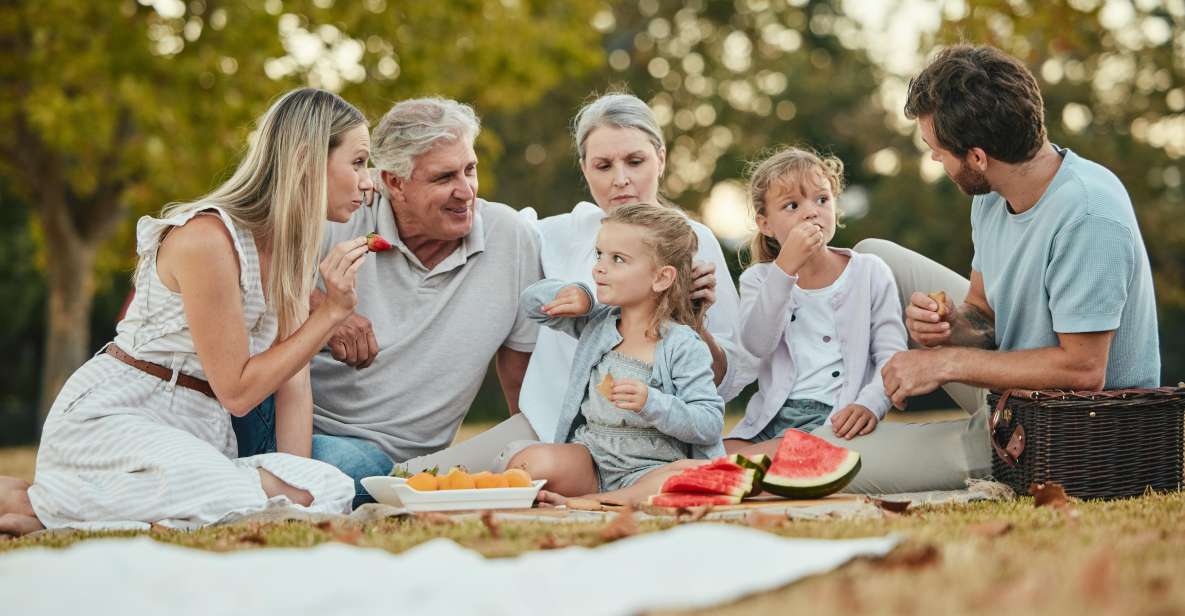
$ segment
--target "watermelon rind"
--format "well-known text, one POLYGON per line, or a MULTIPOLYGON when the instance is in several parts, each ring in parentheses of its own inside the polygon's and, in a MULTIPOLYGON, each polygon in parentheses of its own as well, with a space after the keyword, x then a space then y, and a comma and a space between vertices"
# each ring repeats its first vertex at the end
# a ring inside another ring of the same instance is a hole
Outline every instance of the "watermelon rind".
POLYGON ((733 454, 727 458, 732 462, 742 467, 752 469, 754 472, 753 488, 744 496, 753 496, 761 492, 762 488, 762 482, 765 474, 771 463, 769 456, 762 454, 757 454, 750 456, 739 454, 733 454))
POLYGON ((772 459, 767 455, 763 453, 759 454, 750 454, 745 456, 741 456, 745 459, 740 463, 744 466, 746 461, 754 467, 752 468, 759 469, 763 472, 767 472, 772 463, 772 459))
POLYGON ((762 481, 762 487, 767 491, 786 498, 801 499, 821 498, 837 492, 846 487, 859 472, 861 468, 861 461, 859 453, 850 450, 848 455, 835 471, 824 475, 808 478, 795 478, 766 474, 762 481))

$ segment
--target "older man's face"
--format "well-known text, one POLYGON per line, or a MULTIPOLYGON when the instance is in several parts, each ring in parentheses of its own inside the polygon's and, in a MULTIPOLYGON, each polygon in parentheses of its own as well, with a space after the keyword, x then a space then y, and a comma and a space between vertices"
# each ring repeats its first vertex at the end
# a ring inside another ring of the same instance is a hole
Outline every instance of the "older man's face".
POLYGON ((440 143, 415 159, 410 179, 397 181, 389 186, 401 237, 417 236, 438 240, 459 240, 471 231, 478 182, 476 169, 477 159, 472 145, 465 138, 440 143))

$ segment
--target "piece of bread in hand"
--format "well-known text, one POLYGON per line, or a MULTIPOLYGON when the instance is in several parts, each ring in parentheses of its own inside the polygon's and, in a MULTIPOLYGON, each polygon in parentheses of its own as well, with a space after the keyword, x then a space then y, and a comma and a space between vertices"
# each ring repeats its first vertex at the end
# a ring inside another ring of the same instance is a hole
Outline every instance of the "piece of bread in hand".
POLYGON ((612 401, 612 395, 614 387, 614 380, 612 374, 607 372, 602 380, 596 387, 597 391, 608 400, 612 401))
POLYGON ((940 319, 944 319, 948 315, 950 311, 948 307, 946 295, 944 291, 937 291, 926 294, 938 304, 937 312, 940 319))

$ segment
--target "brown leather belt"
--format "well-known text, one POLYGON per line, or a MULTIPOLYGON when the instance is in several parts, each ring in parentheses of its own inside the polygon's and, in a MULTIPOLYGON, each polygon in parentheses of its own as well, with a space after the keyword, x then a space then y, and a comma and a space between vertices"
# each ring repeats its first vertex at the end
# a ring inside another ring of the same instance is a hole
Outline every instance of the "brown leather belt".
MULTIPOLYGON (((157 364, 136 359, 114 344, 109 344, 104 352, 134 368, 167 382, 173 379, 173 370, 157 364)), ((177 373, 176 385, 193 390, 215 399, 217 399, 211 387, 207 381, 181 373, 177 373)))

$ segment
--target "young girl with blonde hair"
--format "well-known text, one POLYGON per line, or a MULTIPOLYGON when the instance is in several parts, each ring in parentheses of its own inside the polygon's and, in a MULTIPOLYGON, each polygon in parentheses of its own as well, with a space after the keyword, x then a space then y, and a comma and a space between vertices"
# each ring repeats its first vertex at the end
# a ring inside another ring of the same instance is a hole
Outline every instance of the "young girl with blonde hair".
POLYGON ((37 528, 147 528, 150 523, 189 529, 281 504, 292 504, 316 511, 338 513, 349 511, 354 482, 332 466, 309 459, 312 405, 307 363, 356 306, 355 277, 368 248, 364 237, 342 242, 319 264, 327 298, 311 313, 308 306, 324 220, 345 221, 363 202, 372 185, 367 170, 369 135, 365 116, 338 96, 321 90, 299 89, 283 95, 261 119, 253 142, 232 177, 212 193, 192 202, 169 205, 160 218, 143 217, 138 223, 135 296, 113 340, 69 378, 53 404, 42 433, 34 482, 22 500, 23 488, 9 480, 0 483, 0 531, 20 533, 37 528), (230 417, 246 413, 275 391, 279 452, 238 459, 230 417))
POLYGON ((758 391, 749 401, 745 415, 724 442, 729 452, 774 453, 780 436, 789 428, 823 433, 832 438, 850 439, 871 433, 891 406, 881 381, 881 369, 892 355, 907 348, 895 280, 886 264, 877 257, 829 246, 840 220, 836 200, 843 187, 843 163, 801 148, 782 148, 753 167, 749 189, 757 231, 751 243, 751 265, 740 277, 741 299, 740 342, 745 350, 759 360, 758 391))
POLYGON ((641 495, 656 492, 663 479, 685 459, 707 459, 722 454, 723 402, 713 381, 712 354, 697 333, 703 318, 702 309, 691 299, 692 259, 699 243, 684 214, 673 208, 642 203, 617 207, 605 219, 596 239, 596 260, 592 270, 596 293, 584 285, 545 278, 523 292, 523 309, 538 322, 578 339, 568 388, 561 407, 555 443, 529 446, 511 458, 509 466, 526 469, 533 477, 547 479, 549 491, 568 496, 629 490, 641 495))

